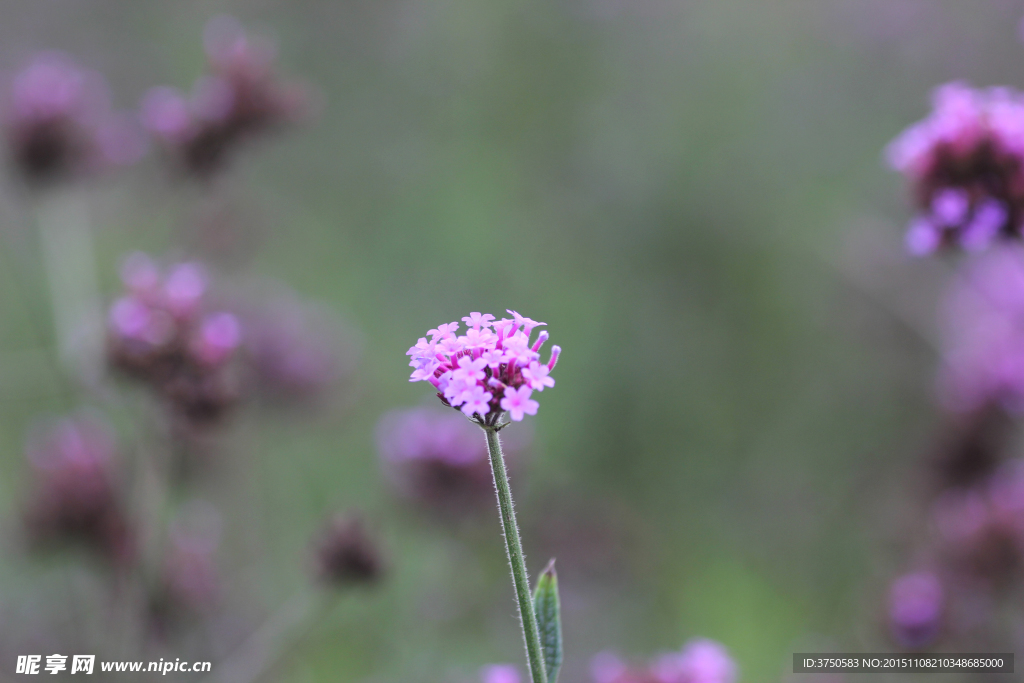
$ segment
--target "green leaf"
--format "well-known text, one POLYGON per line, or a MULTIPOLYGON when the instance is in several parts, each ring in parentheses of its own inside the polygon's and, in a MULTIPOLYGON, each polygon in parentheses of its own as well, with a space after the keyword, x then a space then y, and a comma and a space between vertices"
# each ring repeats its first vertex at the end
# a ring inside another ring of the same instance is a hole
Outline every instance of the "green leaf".
POLYGON ((555 562, 553 558, 538 579, 533 599, 543 653, 548 683, 556 683, 558 672, 563 659, 562 642, 562 633, 560 619, 560 607, 555 562))

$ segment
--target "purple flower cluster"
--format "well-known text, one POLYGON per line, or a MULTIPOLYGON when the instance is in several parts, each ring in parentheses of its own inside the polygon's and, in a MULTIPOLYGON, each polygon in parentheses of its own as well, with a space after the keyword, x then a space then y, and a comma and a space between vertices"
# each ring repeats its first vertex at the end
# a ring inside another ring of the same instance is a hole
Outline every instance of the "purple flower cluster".
POLYGON ((532 345, 530 339, 533 329, 546 324, 534 321, 510 310, 511 319, 496 320, 493 315, 474 312, 462 319, 469 327, 464 335, 457 335, 459 322, 443 324, 427 332, 430 339, 422 338, 406 353, 411 357, 410 366, 414 368, 410 381, 429 381, 438 391, 438 396, 445 405, 459 409, 467 416, 484 425, 494 426, 503 411, 508 411, 513 421, 521 421, 526 414, 535 415, 540 404, 531 398, 532 391, 542 391, 556 382, 548 374, 554 368, 561 350, 559 346, 553 346, 548 363, 540 363, 540 349, 549 337, 547 331, 541 331, 532 345))
POLYGON ((42 184, 79 175, 105 167, 133 163, 145 150, 145 140, 129 116, 112 113, 106 83, 98 73, 83 68, 62 53, 46 52, 38 55, 13 78, 3 106, 3 127, 12 161, 24 179, 31 184, 42 184))
POLYGON ((980 250, 1000 237, 1020 237, 1024 212, 1024 95, 1008 88, 974 89, 956 81, 940 87, 933 94, 933 111, 927 118, 911 126, 889 145, 887 155, 891 166, 910 180, 918 214, 912 221, 906 235, 907 249, 915 255, 929 254, 943 247, 956 246, 969 250, 980 250))
MULTIPOLYGON (((459 511, 486 503, 493 503, 494 487, 486 445, 477 428, 459 415, 437 407, 393 411, 384 415, 378 423, 377 436, 378 448, 384 468, 390 479, 402 493, 418 502, 434 508, 459 511)), ((520 431, 505 440, 504 448, 507 466, 514 470, 521 460, 520 455, 528 444, 530 435, 520 431)))
POLYGON ((662 655, 646 667, 639 669, 632 668, 615 655, 608 652, 598 654, 591 662, 591 672, 594 683, 735 683, 738 673, 738 668, 725 647, 716 641, 705 639, 695 639, 686 643, 681 651, 662 655))
POLYGON ((110 359, 114 366, 152 386, 185 416, 200 421, 207 421, 218 417, 235 402, 237 391, 229 371, 229 364, 241 342, 241 329, 237 318, 231 313, 206 311, 208 280, 203 268, 192 262, 178 263, 164 271, 148 256, 137 252, 125 260, 122 270, 122 280, 127 292, 111 306, 108 318, 110 359))
POLYGON ((240 143, 260 134, 301 118, 305 113, 307 96, 304 87, 280 81, 274 71, 275 49, 269 42, 248 36, 237 22, 229 17, 218 17, 207 24, 205 43, 209 72, 195 82, 190 97, 174 88, 165 86, 152 89, 142 101, 142 124, 154 135, 182 170, 198 176, 207 176, 223 167, 240 143))
POLYGON ((27 505, 25 520, 31 543, 38 546, 49 546, 62 541, 82 545, 115 564, 122 564, 130 560, 134 553, 134 540, 125 512, 120 484, 114 470, 116 452, 114 439, 109 429, 95 418, 79 416, 62 420, 44 429, 28 445, 28 456, 36 481, 27 505))
POLYGON ((944 309, 943 339, 945 363, 940 375, 940 387, 943 400, 949 408, 959 412, 978 410, 990 404, 999 405, 1014 412, 1024 411, 1024 251, 1016 245, 1006 245, 968 263, 951 288, 944 309))

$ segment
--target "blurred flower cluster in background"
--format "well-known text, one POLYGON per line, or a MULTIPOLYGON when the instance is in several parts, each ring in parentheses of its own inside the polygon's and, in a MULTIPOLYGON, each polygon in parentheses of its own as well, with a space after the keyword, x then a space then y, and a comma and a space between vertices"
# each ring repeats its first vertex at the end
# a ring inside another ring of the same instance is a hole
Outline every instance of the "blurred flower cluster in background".
POLYGON ((212 661, 211 681, 524 683, 528 680, 486 448, 468 414, 515 419, 501 432, 531 576, 557 555, 567 683, 757 683, 814 677, 792 674, 792 652, 1012 651, 1024 644, 1024 8, 933 0, 558 0, 499 4, 429 1, 138 4, 55 0, 6 7, 0 24, 0 682, 12 678, 19 654, 96 654, 98 659, 212 661))

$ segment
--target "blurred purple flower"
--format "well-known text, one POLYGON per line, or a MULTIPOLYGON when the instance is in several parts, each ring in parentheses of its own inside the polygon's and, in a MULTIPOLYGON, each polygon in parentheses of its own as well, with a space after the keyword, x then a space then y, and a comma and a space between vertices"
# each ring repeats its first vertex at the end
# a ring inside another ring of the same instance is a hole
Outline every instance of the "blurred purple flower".
POLYGON ((192 345, 192 352, 197 360, 208 366, 220 365, 226 361, 240 345, 241 337, 241 330, 238 320, 233 314, 220 312, 210 315, 203 319, 192 345))
POLYGON ((242 342, 242 327, 234 314, 220 311, 206 312, 208 280, 202 268, 193 262, 179 263, 164 271, 148 256, 137 252, 126 259, 122 268, 122 280, 127 292, 111 306, 108 318, 108 353, 113 367, 152 386, 183 415, 198 422, 208 422, 218 419, 236 402, 238 390, 230 369, 231 361, 242 342))
POLYGON ((908 178, 918 211, 906 234, 907 249, 916 256, 931 253, 943 247, 956 246, 972 251, 983 249, 999 237, 1019 237, 1024 216, 1024 101, 1021 94, 1008 88, 973 89, 962 83, 955 82, 938 87, 933 96, 933 110, 928 117, 907 129, 888 146, 887 155, 890 165, 908 178))
POLYGON ((937 501, 934 510, 934 519, 944 545, 943 551, 951 570, 968 577, 990 583, 999 584, 1014 580, 1024 563, 1024 466, 1014 461, 999 470, 984 485, 965 491, 951 491, 937 501))
POLYGON ((935 469, 935 483, 937 491, 944 491, 953 488, 967 488, 986 480, 993 474, 1008 448, 1013 435, 1014 419, 996 403, 988 403, 984 407, 961 414, 954 414, 947 418, 941 435, 936 441, 931 459, 935 469))
POLYGON ((162 633, 176 627, 189 618, 209 612, 220 600, 222 589, 215 555, 220 544, 222 522, 219 514, 211 505, 190 504, 170 527, 166 552, 153 593, 150 598, 150 615, 152 627, 162 633))
POLYGON ((133 163, 145 152, 145 141, 138 127, 128 116, 111 112, 107 84, 98 73, 82 68, 67 56, 56 52, 39 53, 22 71, 15 75, 4 100, 3 123, 12 162, 26 181, 32 184, 41 184, 80 175, 107 167, 133 163))
POLYGON ((216 598, 219 592, 219 583, 214 560, 214 554, 219 543, 219 539, 201 535, 191 535, 179 532, 172 533, 170 551, 166 560, 165 577, 168 592, 175 598, 195 609, 207 608, 216 598))
POLYGON ((1003 464, 1001 468, 993 475, 988 487, 989 499, 994 515, 1018 529, 1024 528, 1024 460, 1016 459, 1003 464))
POLYGON ((142 124, 155 136, 183 171, 203 178, 221 169, 240 143, 303 117, 308 111, 308 96, 305 87, 281 81, 274 71, 275 48, 268 41, 248 36, 235 19, 222 16, 211 20, 207 26, 204 39, 210 72, 197 80, 190 97, 171 87, 155 87, 144 98, 141 107, 142 124))
POLYGON ((680 652, 664 655, 657 660, 651 668, 655 679, 661 683, 732 683, 736 680, 737 667, 724 646, 710 639, 695 639, 686 643, 680 652))
POLYGON ((944 403, 951 409, 964 412, 984 409, 989 405, 1000 405, 1014 412, 1024 411, 1024 252, 1017 245, 1007 245, 966 263, 947 296, 943 313, 943 343, 946 362, 940 375, 940 389, 944 403))
POLYGON ((384 572, 384 564, 381 552, 375 540, 370 536, 362 519, 357 515, 344 515, 338 514, 331 519, 317 541, 315 553, 316 571, 319 578, 328 585, 339 587, 357 584, 369 584, 378 581, 384 572))
POLYGON ((919 649, 930 645, 939 634, 945 609, 945 592, 938 577, 931 572, 923 571, 904 575, 895 580, 890 587, 888 612, 890 631, 895 641, 905 648, 919 649))
MULTIPOLYGON (((493 502, 494 487, 486 444, 477 427, 460 415, 436 408, 416 408, 386 413, 379 422, 377 429, 378 450, 389 479, 406 495, 433 508, 457 511, 493 502)), ((505 440, 506 464, 514 470, 522 459, 521 454, 530 441, 530 433, 517 432, 505 440)))
POLYGON ((480 679, 482 683, 520 683, 521 678, 518 670, 514 665, 506 664, 493 664, 487 666, 482 669, 480 679))
POLYGON ((70 542, 83 545, 115 564, 122 564, 130 560, 134 553, 134 540, 126 517, 119 484, 114 470, 116 449, 112 432, 98 418, 78 416, 63 419, 42 429, 31 438, 28 447, 28 457, 35 474, 35 484, 27 504, 25 520, 32 545, 45 546, 60 542, 70 542))
POLYGON ((640 672, 632 670, 614 654, 605 652, 595 656, 591 663, 591 673, 595 683, 735 683, 738 673, 738 668, 725 647, 713 640, 698 638, 687 642, 681 651, 662 655, 640 672))
POLYGON ((275 403, 299 402, 303 407, 326 398, 353 370, 359 350, 353 335, 326 309, 303 301, 291 294, 283 296, 261 297, 257 305, 243 306, 243 318, 246 331, 243 356, 250 376, 260 394, 275 403))
POLYGON ((591 675, 594 683, 627 683, 638 679, 632 676, 625 662, 618 656, 611 652, 604 651, 599 653, 592 658, 590 665, 591 675))

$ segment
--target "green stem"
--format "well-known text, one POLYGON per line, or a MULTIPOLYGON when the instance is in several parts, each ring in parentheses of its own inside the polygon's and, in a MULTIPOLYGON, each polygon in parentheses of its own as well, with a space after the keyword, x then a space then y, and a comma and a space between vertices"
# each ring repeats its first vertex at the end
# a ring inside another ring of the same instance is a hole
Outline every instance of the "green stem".
POLYGON ((509 561, 516 593, 530 671, 533 683, 547 683, 542 649, 535 611, 533 605, 519 533, 516 520, 508 477, 504 463, 498 431, 493 427, 484 426, 485 431, 509 561))
POLYGON ((49 281, 55 329, 60 357, 70 373, 90 388, 97 385, 103 371, 103 347, 104 341, 103 318, 95 260, 93 235, 89 220, 87 197, 80 190, 70 189, 52 193, 41 198, 36 209, 46 273, 49 281))

